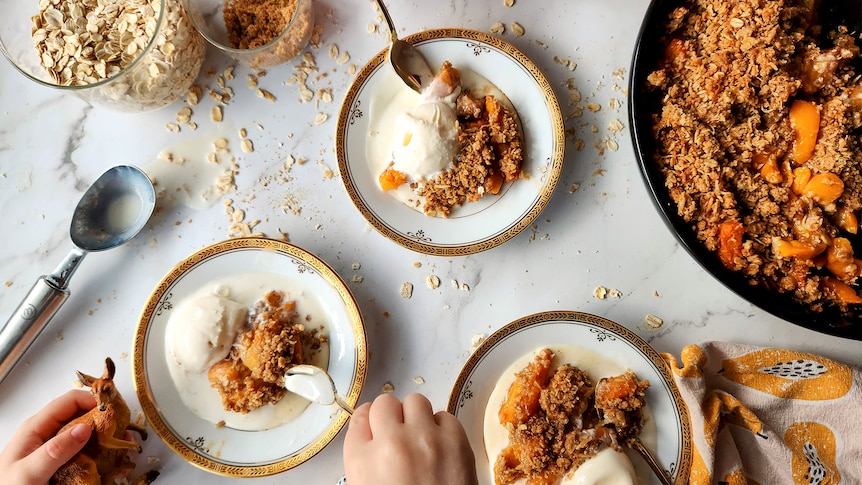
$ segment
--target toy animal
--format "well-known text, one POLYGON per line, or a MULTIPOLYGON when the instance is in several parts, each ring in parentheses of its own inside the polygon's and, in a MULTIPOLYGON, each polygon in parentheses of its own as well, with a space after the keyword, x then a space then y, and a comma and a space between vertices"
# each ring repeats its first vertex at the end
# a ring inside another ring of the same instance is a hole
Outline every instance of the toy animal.
POLYGON ((135 467, 129 455, 130 450, 141 451, 141 447, 134 441, 126 438, 127 430, 136 431, 144 441, 147 437, 147 429, 130 422, 130 410, 114 384, 115 365, 109 356, 105 362, 105 368, 101 377, 95 378, 77 371, 80 381, 89 388, 97 403, 93 409, 65 425, 61 431, 80 423, 86 424, 94 430, 87 445, 71 460, 60 468, 53 476, 50 483, 54 485, 113 485, 117 477, 123 476, 135 467))

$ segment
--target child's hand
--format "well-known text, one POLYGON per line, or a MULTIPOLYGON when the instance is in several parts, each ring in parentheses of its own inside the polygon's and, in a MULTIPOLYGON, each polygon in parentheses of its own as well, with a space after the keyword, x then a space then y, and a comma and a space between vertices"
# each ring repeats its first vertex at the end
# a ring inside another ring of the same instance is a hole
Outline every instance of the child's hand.
POLYGON ((3 482, 24 485, 45 485, 56 471, 82 449, 88 440, 92 431, 89 426, 81 424, 75 426, 56 436, 55 435, 64 424, 87 411, 95 406, 95 400, 87 391, 73 390, 52 401, 36 414, 22 423, 0 455, 0 467, 3 482))
POLYGON ((474 457, 464 429, 458 420, 453 415, 443 411, 434 414, 430 402, 422 394, 412 394, 405 397, 403 405, 394 395, 382 394, 371 403, 366 403, 357 408, 350 420, 343 448, 344 464, 348 485, 377 485, 382 484, 405 485, 478 485, 474 457))

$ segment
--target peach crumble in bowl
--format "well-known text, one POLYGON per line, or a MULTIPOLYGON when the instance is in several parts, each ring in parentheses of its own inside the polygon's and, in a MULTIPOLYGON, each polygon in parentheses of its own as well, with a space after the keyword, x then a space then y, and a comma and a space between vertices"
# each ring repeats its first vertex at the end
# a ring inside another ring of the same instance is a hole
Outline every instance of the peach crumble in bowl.
POLYGON ((448 408, 464 425, 476 458, 480 485, 517 485, 536 483, 563 485, 579 483, 660 483, 643 459, 630 449, 631 440, 638 439, 650 450, 675 484, 688 483, 692 456, 691 431, 688 410, 662 358, 643 340, 627 328, 600 317, 579 312, 558 311, 534 314, 509 323, 482 342, 465 363, 450 393, 448 408))
POLYGON ((175 452, 194 465, 211 472, 232 477, 264 476, 285 471, 311 458, 335 438, 349 417, 338 408, 316 405, 284 389, 284 373, 294 365, 311 364, 326 369, 349 404, 355 405, 364 383, 367 354, 364 326, 357 306, 345 284, 331 268, 309 252, 287 243, 263 238, 244 238, 221 242, 201 250, 182 261, 161 280, 142 311, 135 337, 133 369, 135 386, 144 413, 154 430, 175 452))
POLYGON ((564 153, 564 129, 558 101, 545 76, 526 56, 505 41, 484 33, 465 29, 436 29, 413 34, 404 39, 417 46, 431 66, 439 68, 436 78, 421 94, 407 88, 386 61, 386 50, 380 52, 365 66, 351 85, 340 111, 336 136, 336 150, 343 183, 355 206, 371 225, 395 243, 425 254, 452 255, 470 254, 489 249, 509 240, 531 224, 549 201, 559 179, 564 153))

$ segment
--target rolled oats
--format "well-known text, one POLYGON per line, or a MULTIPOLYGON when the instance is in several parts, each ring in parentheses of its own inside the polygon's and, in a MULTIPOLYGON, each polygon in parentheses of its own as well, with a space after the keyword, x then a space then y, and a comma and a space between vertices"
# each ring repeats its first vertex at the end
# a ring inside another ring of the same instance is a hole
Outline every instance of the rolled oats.
POLYGON ((221 122, 223 119, 223 111, 221 106, 217 105, 211 108, 211 120, 214 122, 221 122))
POLYGON ((41 0, 39 4, 39 13, 33 16, 32 38, 43 67, 53 82, 62 86, 85 86, 111 80, 94 88, 75 91, 78 95, 90 102, 99 103, 124 111, 155 109, 171 103, 189 90, 201 66, 205 47, 203 39, 193 27, 178 0, 41 0))
POLYGON ((513 33, 517 36, 522 36, 525 34, 525 30, 523 26, 516 22, 512 22, 510 26, 513 33))
POLYGON ((270 92, 266 90, 258 88, 256 92, 257 96, 266 100, 273 102, 276 100, 275 96, 270 92))
POLYGON ((241 143, 241 147, 242 151, 246 153, 250 153, 254 151, 253 144, 253 143, 250 139, 246 138, 244 138, 241 143))

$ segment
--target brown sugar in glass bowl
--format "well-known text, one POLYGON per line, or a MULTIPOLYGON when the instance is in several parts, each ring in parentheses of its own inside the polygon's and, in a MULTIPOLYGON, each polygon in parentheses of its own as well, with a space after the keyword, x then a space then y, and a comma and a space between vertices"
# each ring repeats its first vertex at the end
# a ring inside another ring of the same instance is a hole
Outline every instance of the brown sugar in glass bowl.
POLYGON ((268 68, 284 63, 297 56, 307 44, 311 37, 314 25, 313 5, 311 0, 184 0, 195 27, 199 30, 205 39, 232 58, 243 64, 256 69, 268 68))

